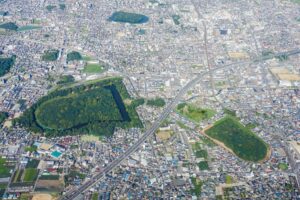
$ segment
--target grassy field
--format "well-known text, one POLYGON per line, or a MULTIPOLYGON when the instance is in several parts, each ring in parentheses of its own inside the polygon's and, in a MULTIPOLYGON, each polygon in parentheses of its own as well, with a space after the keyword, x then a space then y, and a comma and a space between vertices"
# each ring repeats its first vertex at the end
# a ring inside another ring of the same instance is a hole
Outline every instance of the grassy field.
POLYGON ((31 196, 32 197, 29 193, 22 193, 19 198, 19 200, 31 200, 31 196))
POLYGON ((209 119, 215 115, 215 111, 211 109, 206 109, 200 108, 193 104, 182 103, 178 105, 176 109, 178 113, 179 112, 182 115, 193 121, 198 122, 209 119))
POLYGON ((10 169, 9 168, 5 166, 6 160, 2 158, 0 158, 0 178, 4 178, 9 177, 11 176, 10 171, 10 169))
POLYGON ((83 71, 84 73, 93 74, 99 73, 103 72, 104 69, 103 66, 102 66, 99 64, 88 63, 84 68, 83 71))
POLYGON ((233 151, 236 155, 242 159, 255 162, 263 160, 267 156, 268 147, 266 143, 252 132, 241 124, 238 121, 235 117, 227 116, 222 119, 216 122, 213 127, 205 131, 206 134, 212 138, 217 140, 223 143, 227 147, 233 151))
POLYGON ((98 193, 93 193, 92 198, 91 200, 98 200, 98 195, 99 197, 98 193))
POLYGON ((285 163, 280 163, 278 166, 279 169, 283 170, 287 170, 288 169, 288 165, 285 163))
POLYGON ((0 183, 0 189, 6 189, 6 188, 8 184, 9 183, 0 183))
POLYGON ((27 25, 28 26, 23 26, 18 28, 17 31, 20 32, 34 30, 43 28, 41 26, 27 25))
POLYGON ((93 60, 93 58, 89 56, 84 55, 83 57, 82 57, 84 61, 88 62, 93 60))
POLYGON ((25 168, 23 182, 34 182, 36 179, 38 174, 38 170, 34 168, 27 168, 26 170, 25 168))
POLYGON ((233 183, 233 179, 230 175, 226 175, 225 178, 225 183, 228 184, 232 184, 233 183))
POLYGON ((100 138, 98 136, 90 135, 82 135, 81 137, 81 141, 88 142, 95 142, 100 141, 100 138))

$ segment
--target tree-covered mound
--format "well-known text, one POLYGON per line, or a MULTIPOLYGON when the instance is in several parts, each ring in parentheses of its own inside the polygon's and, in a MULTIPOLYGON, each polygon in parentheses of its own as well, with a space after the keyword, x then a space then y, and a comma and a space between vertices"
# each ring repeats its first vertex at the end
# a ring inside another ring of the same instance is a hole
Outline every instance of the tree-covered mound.
POLYGON ((124 104, 123 99, 131 99, 123 83, 121 78, 112 78, 99 81, 76 86, 69 87, 55 91, 43 97, 29 109, 24 112, 22 116, 14 121, 14 124, 18 124, 27 128, 31 131, 36 132, 44 133, 48 136, 57 136, 83 134, 106 135, 112 135, 116 126, 124 128, 133 127, 142 127, 142 124, 135 110, 135 104, 124 104))
POLYGON ((16 57, 17 56, 13 56, 9 58, 4 58, 0 57, 0 77, 5 75, 5 74, 9 72, 10 69, 14 64, 16 57))
POLYGON ((147 16, 140 14, 133 13, 121 11, 117 11, 119 12, 114 12, 109 18, 110 21, 125 23, 138 24, 144 23, 148 22, 149 18, 147 16))
POLYGON ((78 60, 82 60, 82 57, 80 53, 75 51, 73 51, 67 54, 67 59, 68 63, 70 61, 78 60))
POLYGON ((0 112, 0 126, 9 116, 10 115, 6 112, 0 112))
POLYGON ((72 75, 65 75, 63 76, 62 77, 61 75, 60 80, 56 83, 60 85, 63 84, 67 84, 72 83, 76 80, 75 79, 72 75))
POLYGON ((231 116, 227 116, 222 119, 216 122, 213 127, 205 131, 207 135, 223 143, 227 147, 231 149, 236 155, 242 159, 255 162, 263 160, 267 156, 268 147, 266 143, 256 135, 248 129, 238 122, 236 118, 231 116))
POLYGON ((161 107, 165 106, 165 104, 166 104, 164 99, 160 98, 154 98, 156 99, 151 99, 147 100, 147 103, 146 104, 150 106, 161 107))
POLYGON ((56 61, 58 59, 59 55, 59 51, 54 49, 50 50, 45 51, 43 55, 42 56, 42 60, 45 61, 56 61))

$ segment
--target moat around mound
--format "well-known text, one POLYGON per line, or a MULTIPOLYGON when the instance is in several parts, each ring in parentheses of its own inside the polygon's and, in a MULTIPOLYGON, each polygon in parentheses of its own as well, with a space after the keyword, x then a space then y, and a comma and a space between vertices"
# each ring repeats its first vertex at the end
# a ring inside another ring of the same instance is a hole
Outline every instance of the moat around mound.
POLYGON ((149 18, 147 16, 140 14, 126 12, 120 11, 116 12, 114 12, 110 18, 109 16, 109 20, 111 21, 124 23, 139 24, 148 22, 149 18))
POLYGON ((25 127, 34 132, 44 132, 48 136, 83 134, 106 135, 112 135, 114 131, 115 127, 141 127, 142 125, 135 110, 135 104, 124 104, 123 99, 131 99, 121 79, 119 78, 112 78, 88 84, 71 87, 55 91, 43 97, 35 104, 27 110, 24 113, 21 117, 15 120, 15 123, 25 127))

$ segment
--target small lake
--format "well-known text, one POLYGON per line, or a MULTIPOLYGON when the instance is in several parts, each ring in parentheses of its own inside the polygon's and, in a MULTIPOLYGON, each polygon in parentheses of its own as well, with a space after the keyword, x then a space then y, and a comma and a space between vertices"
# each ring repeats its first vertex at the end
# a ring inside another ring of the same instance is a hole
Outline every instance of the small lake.
POLYGON ((125 106, 121 96, 120 95, 115 85, 108 85, 110 86, 105 86, 105 88, 110 90, 112 94, 117 106, 122 117, 123 121, 131 121, 131 120, 125 106))
POLYGON ((125 23, 136 24, 140 24, 145 23, 149 21, 149 18, 147 16, 140 14, 125 12, 121 11, 117 11, 119 12, 114 12, 109 18, 108 20, 111 21, 125 23))

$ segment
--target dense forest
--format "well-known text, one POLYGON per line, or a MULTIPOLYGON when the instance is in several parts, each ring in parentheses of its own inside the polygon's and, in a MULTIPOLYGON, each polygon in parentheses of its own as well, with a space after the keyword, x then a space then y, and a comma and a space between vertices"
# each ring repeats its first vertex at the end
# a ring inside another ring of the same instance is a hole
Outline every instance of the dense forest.
POLYGON ((121 78, 111 78, 91 83, 57 90, 43 97, 36 103, 24 112, 22 116, 14 120, 12 124, 23 126, 34 132, 45 133, 46 136, 73 135, 78 134, 112 135, 116 126, 124 128, 133 127, 142 127, 142 124, 136 111, 136 104, 125 105, 122 99, 131 99, 123 83, 121 78))
POLYGON ((13 56, 9 58, 1 58, 0 56, 0 77, 5 75, 5 74, 9 72, 10 68, 14 65, 16 57, 17 56, 13 56))
POLYGON ((66 84, 73 83, 75 80, 73 76, 71 75, 63 75, 65 76, 61 76, 59 81, 56 83, 60 85, 62 84, 66 84))
POLYGON ((147 103, 145 103, 149 106, 161 107, 165 106, 166 103, 165 103, 164 99, 160 98, 154 98, 156 99, 151 99, 147 100, 147 103))
POLYGON ((8 117, 9 116, 7 112, 0 112, 0 126, 8 117))
POLYGON ((76 126, 84 125, 88 123, 92 123, 96 121, 118 121, 122 120, 118 109, 110 90, 103 88, 97 88, 86 91, 52 99, 42 104, 37 108, 35 113, 36 119, 41 126, 44 127, 57 130, 62 128, 63 130, 72 128, 76 126), (107 107, 111 108, 108 111, 107 107))
POLYGON ((57 60, 59 55, 59 51, 57 50, 52 50, 54 49, 45 51, 43 55, 42 56, 42 60, 45 61, 55 61, 57 60))
POLYGON ((75 51, 73 51, 67 54, 67 59, 68 63, 70 61, 78 60, 82 60, 82 57, 80 53, 75 51))

